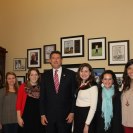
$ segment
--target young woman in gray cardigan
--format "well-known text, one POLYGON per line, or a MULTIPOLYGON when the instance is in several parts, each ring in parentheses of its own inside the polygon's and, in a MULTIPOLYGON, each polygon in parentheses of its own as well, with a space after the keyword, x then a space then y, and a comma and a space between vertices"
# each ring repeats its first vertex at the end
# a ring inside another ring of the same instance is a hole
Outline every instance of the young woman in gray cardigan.
POLYGON ((4 130, 4 133, 17 133, 18 126, 17 122, 16 105, 17 91, 18 87, 18 83, 16 78, 16 74, 12 72, 7 72, 6 77, 6 83, 4 88, 2 89, 0 89, 0 125, 2 129, 3 132, 4 130))

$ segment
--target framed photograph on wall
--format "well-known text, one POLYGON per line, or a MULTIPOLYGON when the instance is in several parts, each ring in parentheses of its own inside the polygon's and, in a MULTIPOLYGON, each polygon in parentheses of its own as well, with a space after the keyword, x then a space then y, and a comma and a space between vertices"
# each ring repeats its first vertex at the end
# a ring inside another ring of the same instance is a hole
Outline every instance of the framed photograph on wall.
POLYGON ((20 85, 25 82, 25 76, 17 76, 17 80, 19 85, 20 85))
POLYGON ((108 42, 108 59, 109 57, 108 61, 108 64, 111 65, 124 65, 128 62, 129 58, 129 40, 124 40, 120 41, 112 41, 108 42))
POLYGON ((93 70, 97 84, 98 82, 99 84, 100 76, 105 70, 105 68, 93 68, 93 70))
POLYGON ((122 88, 121 89, 123 78, 123 72, 115 72, 116 78, 117 78, 117 82, 119 86, 120 92, 122 88))
POLYGON ((34 49, 27 49, 27 67, 30 68, 32 67, 41 68, 41 48, 36 48, 34 49))
POLYGON ((81 64, 66 64, 68 65, 63 64, 62 66, 66 68, 74 71, 75 72, 77 72, 80 65, 81 64))
POLYGON ((80 36, 76 36, 62 37, 61 40, 61 50, 62 56, 63 58, 76 57, 83 57, 84 55, 84 35, 78 35, 80 36))
POLYGON ((102 37, 100 38, 92 38, 88 39, 88 60, 105 60, 106 58, 106 37, 102 37))
POLYGON ((49 45, 44 45, 43 50, 44 50, 43 54, 44 52, 44 63, 49 63, 50 56, 51 52, 56 50, 56 44, 53 44, 49 45))
POLYGON ((13 70, 16 71, 26 71, 26 58, 14 58, 13 61, 13 70))

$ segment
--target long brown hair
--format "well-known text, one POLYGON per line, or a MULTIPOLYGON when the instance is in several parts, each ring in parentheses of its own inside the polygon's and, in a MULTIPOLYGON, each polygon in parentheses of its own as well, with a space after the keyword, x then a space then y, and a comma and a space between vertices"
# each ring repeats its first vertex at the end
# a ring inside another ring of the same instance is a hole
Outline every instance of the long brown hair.
POLYGON ((31 71, 36 71, 39 77, 37 83, 38 85, 40 82, 40 73, 38 69, 33 67, 34 68, 30 68, 28 71, 27 76, 26 86, 29 86, 30 85, 30 81, 29 76, 30 78, 31 71))
POLYGON ((93 69, 90 64, 86 63, 84 63, 80 65, 78 69, 77 76, 78 88, 81 84, 82 80, 80 76, 80 71, 85 67, 87 67, 91 73, 91 74, 87 80, 86 79, 86 83, 88 80, 90 85, 92 85, 94 82, 95 84, 95 79, 93 69))
POLYGON ((128 90, 130 89, 130 85, 131 81, 130 77, 128 75, 127 70, 130 65, 133 65, 133 59, 130 59, 125 66, 123 76, 123 91, 128 90))
POLYGON ((13 75, 15 77, 15 81, 14 88, 16 95, 18 91, 18 86, 19 88, 17 78, 15 73, 13 72, 7 72, 6 75, 6 80, 5 84, 6 90, 6 94, 8 94, 9 90, 9 85, 7 81, 7 77, 10 75, 13 75))

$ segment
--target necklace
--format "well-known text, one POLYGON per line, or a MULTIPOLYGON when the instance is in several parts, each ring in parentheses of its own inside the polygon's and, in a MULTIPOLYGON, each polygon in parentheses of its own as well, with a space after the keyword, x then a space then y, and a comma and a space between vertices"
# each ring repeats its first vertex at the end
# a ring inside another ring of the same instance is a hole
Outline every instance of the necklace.
POLYGON ((128 101, 129 100, 127 100, 125 105, 128 106, 130 105, 128 101))
POLYGON ((126 104, 127 108, 130 104, 130 102, 129 102, 131 98, 132 92, 132 90, 127 91, 124 95, 126 100, 125 106, 126 104), (127 93, 127 94, 126 95, 126 93, 127 93))
POLYGON ((86 82, 82 82, 80 86, 84 86, 88 84, 90 82, 88 81, 86 82))
POLYGON ((84 90, 90 88, 90 85, 88 80, 86 83, 81 83, 80 88, 79 86, 79 90, 84 90))

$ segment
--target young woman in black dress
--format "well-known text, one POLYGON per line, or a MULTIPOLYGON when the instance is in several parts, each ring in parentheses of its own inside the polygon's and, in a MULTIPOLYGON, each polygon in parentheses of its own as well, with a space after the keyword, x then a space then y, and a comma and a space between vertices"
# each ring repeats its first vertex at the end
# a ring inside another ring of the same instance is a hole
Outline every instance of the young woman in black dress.
POLYGON ((44 128, 41 123, 41 120, 39 108, 39 103, 40 91, 39 80, 40 74, 38 69, 36 68, 30 68, 27 75, 28 76, 28 80, 23 84, 19 87, 17 101, 16 107, 17 109, 17 115, 18 123, 21 128, 20 128, 19 132, 24 133, 44 133, 44 128))

